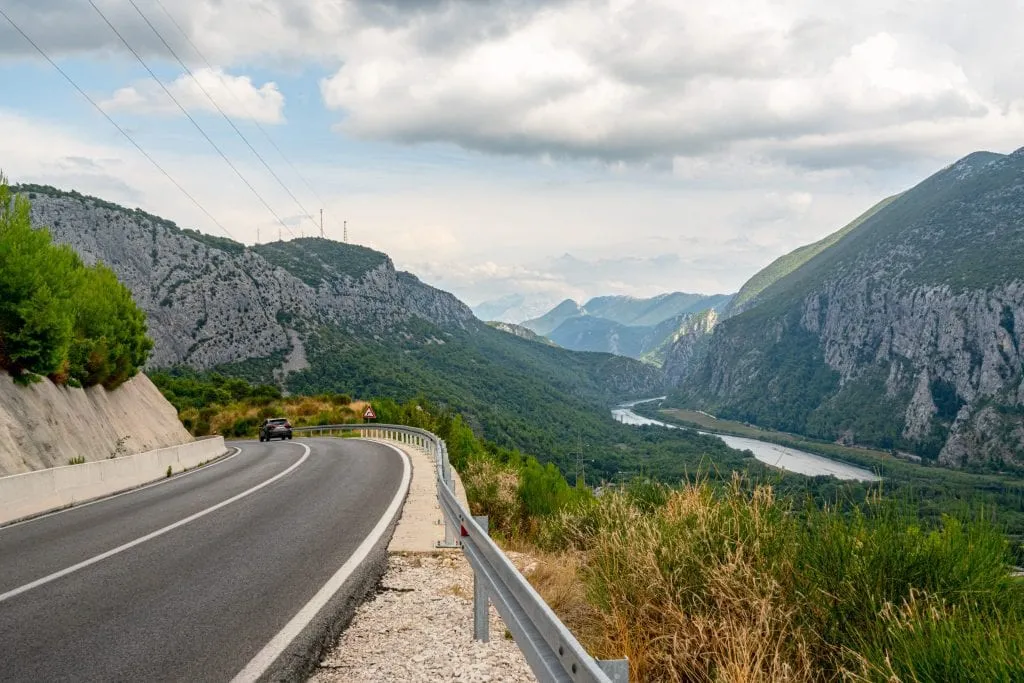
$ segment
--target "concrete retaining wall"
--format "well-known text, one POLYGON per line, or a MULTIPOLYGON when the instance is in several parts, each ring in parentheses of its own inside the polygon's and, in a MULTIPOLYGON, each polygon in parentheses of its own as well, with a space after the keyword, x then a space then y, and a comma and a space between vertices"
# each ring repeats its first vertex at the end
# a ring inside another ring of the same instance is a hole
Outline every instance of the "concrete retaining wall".
POLYGON ((222 437, 218 436, 129 456, 39 470, 0 478, 0 524, 122 491, 165 477, 169 465, 175 473, 223 455, 227 451, 222 437))

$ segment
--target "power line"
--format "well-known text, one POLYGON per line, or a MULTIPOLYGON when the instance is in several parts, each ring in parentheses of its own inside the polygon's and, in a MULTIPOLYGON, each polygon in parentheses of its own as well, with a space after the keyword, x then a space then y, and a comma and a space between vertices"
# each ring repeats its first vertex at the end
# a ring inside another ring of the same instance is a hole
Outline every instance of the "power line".
POLYGON ((139 143, 118 124, 91 97, 30 37, 23 30, 1 7, 0 13, 25 40, 52 66, 115 128, 158 170, 220 229, 231 239, 235 240, 230 232, 191 194, 181 185, 148 153, 141 147, 139 143))
MULTIPOLYGON (((201 83, 195 75, 179 56, 134 0, 129 0, 132 6, 180 65, 193 80, 196 85, 251 151, 259 160, 265 168, 296 204, 305 216, 315 223, 311 214, 285 184, 269 165, 261 154, 257 151, 231 118, 227 115, 201 83)), ((231 92, 230 87, 221 79, 227 91, 231 92)))
POLYGON ((241 173, 222 150, 202 128, 170 91, 168 87, 160 80, 149 66, 110 21, 93 0, 88 0, 88 2, 121 41, 129 50, 185 116, 215 150, 234 172, 252 192, 263 205, 288 232, 294 238, 295 236, 291 229, 246 178, 241 173))
POLYGON ((313 196, 320 202, 321 206, 328 205, 311 184, 292 162, 262 125, 252 115, 245 104, 230 88, 220 72, 216 69, 192 40, 188 34, 169 12, 161 0, 154 0, 166 16, 202 61, 208 69, 215 73, 222 84, 235 100, 246 112, 259 131, 301 181, 313 196))

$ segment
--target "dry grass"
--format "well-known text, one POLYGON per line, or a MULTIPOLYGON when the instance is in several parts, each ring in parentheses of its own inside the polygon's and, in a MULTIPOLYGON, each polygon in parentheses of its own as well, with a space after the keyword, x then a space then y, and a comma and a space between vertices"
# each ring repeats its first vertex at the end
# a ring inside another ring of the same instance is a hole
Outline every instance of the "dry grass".
POLYGON ((506 542, 512 542, 523 535, 525 517, 518 493, 519 475, 516 470, 486 458, 471 460, 460 476, 465 487, 472 514, 488 516, 493 535, 506 542))
POLYGON ((236 436, 254 436, 260 422, 267 417, 288 417, 294 426, 337 423, 350 423, 359 421, 367 403, 363 401, 353 401, 348 405, 339 405, 325 398, 311 397, 282 398, 267 405, 254 405, 248 402, 237 402, 218 407, 211 411, 200 411, 192 408, 181 412, 180 418, 187 424, 195 425, 205 421, 209 426, 209 433, 236 436), (234 433, 236 424, 247 423, 249 429, 246 435, 234 433))
POLYGON ((602 619, 601 642, 593 644, 598 652, 625 653, 638 680, 691 681, 802 681, 811 679, 811 663, 804 636, 796 629, 781 586, 763 569, 764 560, 756 541, 770 531, 771 490, 760 490, 743 513, 714 499, 707 488, 694 486, 672 493, 658 516, 641 515, 623 499, 613 502, 612 516, 628 523, 616 525, 616 532, 598 535, 583 573, 585 581, 594 588, 602 619))
POLYGON ((666 502, 652 514, 640 511, 625 495, 613 494, 586 514, 570 510, 558 522, 569 546, 583 547, 578 551, 551 553, 532 551, 536 560, 526 573, 531 582, 596 658, 628 657, 633 681, 806 681, 814 679, 808 639, 797 625, 786 588, 770 577, 785 568, 766 566, 766 554, 778 542, 778 506, 769 488, 759 489, 751 496, 717 498, 707 486, 694 485, 669 493, 666 502))
POLYGON ((656 486, 606 493, 601 499, 564 510, 547 522, 537 540, 548 552, 530 548, 525 540, 514 544, 535 559, 521 562, 525 575, 594 656, 601 658, 629 657, 632 681, 709 682, 827 681, 1024 680, 1024 670, 1024 586, 1007 578, 1008 545, 999 530, 980 522, 966 525, 951 519, 927 534, 898 508, 876 500, 871 514, 842 515, 831 509, 793 510, 789 502, 777 500, 771 486, 750 487, 737 478, 724 491, 699 482, 673 490, 656 486))

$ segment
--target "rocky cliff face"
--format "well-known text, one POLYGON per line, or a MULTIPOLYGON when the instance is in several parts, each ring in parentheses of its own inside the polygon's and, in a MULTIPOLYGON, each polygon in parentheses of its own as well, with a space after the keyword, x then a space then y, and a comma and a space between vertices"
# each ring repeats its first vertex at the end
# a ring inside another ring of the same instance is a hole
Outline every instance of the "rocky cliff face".
POLYGON ((1021 339, 1024 316, 1024 150, 1009 156, 978 154, 969 156, 886 204, 797 269, 765 289, 753 307, 720 323, 706 341, 707 351, 693 363, 692 342, 686 340, 673 355, 671 377, 681 384, 676 400, 715 409, 721 414, 828 438, 910 450, 949 466, 984 464, 999 468, 1024 468, 1024 358, 1021 339))
POLYGON ((1024 321, 1024 282, 1017 280, 992 289, 955 292, 947 286, 917 286, 896 280, 884 283, 849 278, 830 283, 825 292, 809 296, 803 303, 802 327, 820 338, 826 363, 839 373, 842 384, 857 380, 868 366, 886 370, 885 390, 887 398, 906 397, 901 436, 909 442, 923 442, 939 422, 947 422, 949 436, 938 456, 944 464, 961 465, 971 459, 994 460, 1008 465, 1024 455, 1024 433, 1016 407, 1024 405, 1021 350, 1015 321, 1024 321))
MULTIPOLYGON (((332 323, 371 335, 418 317, 440 326, 466 326, 475 320, 467 307, 452 296, 423 284, 411 274, 397 272, 389 258, 378 253, 377 264, 353 275, 324 270, 326 279, 302 278, 243 245, 179 229, 173 223, 138 211, 131 211, 79 195, 49 194, 36 187, 31 194, 33 223, 50 228, 55 241, 69 244, 88 262, 102 261, 113 269, 148 315, 150 332, 155 344, 149 364, 152 368, 184 364, 203 369, 256 357, 288 356, 317 323, 332 323)), ((296 263, 318 262, 320 252, 330 246, 333 251, 350 247, 308 238, 283 244, 296 263)))
POLYGON ((703 312, 691 315, 683 321, 666 354, 664 368, 667 383, 671 386, 677 385, 686 377, 692 373, 696 365, 706 354, 712 332, 719 319, 718 315, 713 308, 703 312))

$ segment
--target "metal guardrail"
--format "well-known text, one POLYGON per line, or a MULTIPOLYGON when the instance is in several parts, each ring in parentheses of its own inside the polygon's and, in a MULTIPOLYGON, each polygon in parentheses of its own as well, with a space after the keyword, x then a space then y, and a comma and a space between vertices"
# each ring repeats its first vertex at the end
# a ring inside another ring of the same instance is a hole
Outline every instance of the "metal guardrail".
POLYGON ((489 638, 488 602, 493 603, 540 683, 570 682, 585 683, 629 683, 628 659, 597 660, 589 655, 573 634, 560 620, 489 536, 486 517, 472 517, 459 501, 454 491, 452 471, 445 442, 429 431, 397 425, 369 424, 348 424, 292 428, 294 432, 332 436, 339 432, 361 432, 360 436, 397 441, 421 449, 435 457, 438 498, 444 517, 445 541, 437 543, 439 547, 461 548, 474 572, 474 639, 486 642, 489 638))

